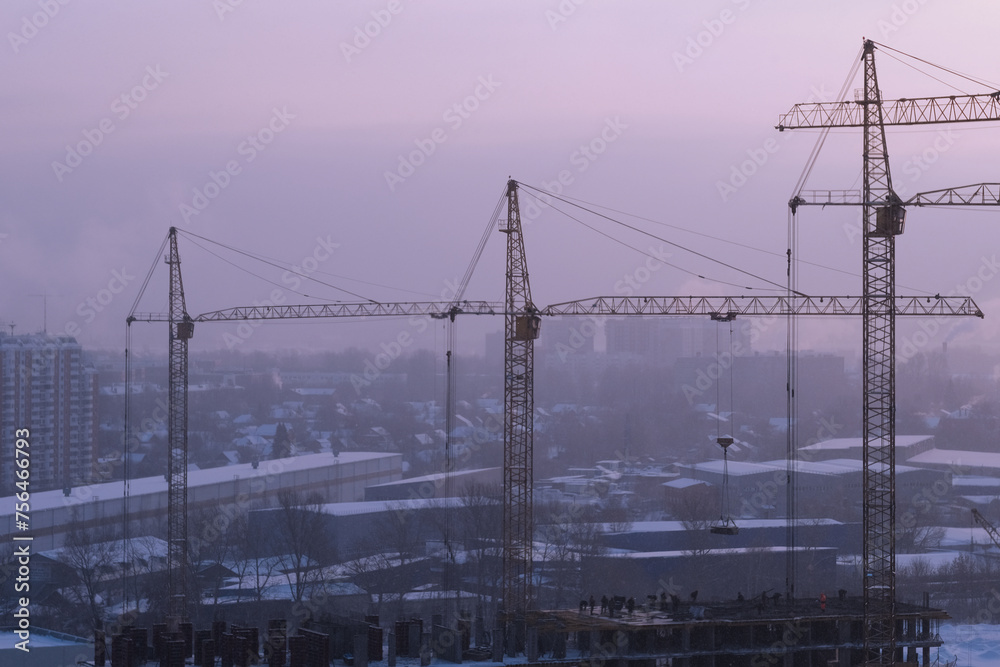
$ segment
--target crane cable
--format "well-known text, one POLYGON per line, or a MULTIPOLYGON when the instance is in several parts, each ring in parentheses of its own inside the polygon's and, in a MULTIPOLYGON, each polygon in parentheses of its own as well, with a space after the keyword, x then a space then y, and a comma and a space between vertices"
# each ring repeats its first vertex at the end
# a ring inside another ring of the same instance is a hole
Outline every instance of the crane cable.
MULTIPOLYGON (((963 73, 931 62, 924 59, 873 40, 872 43, 885 50, 899 54, 966 80, 970 82, 996 90, 1000 90, 1000 85, 984 79, 980 79, 963 73)), ((912 66, 908 65, 912 68, 946 85, 962 92, 960 89, 912 66)), ((902 61, 887 53, 891 57, 905 65, 902 61)))
MULTIPOLYGON (((774 286, 775 288, 784 289, 780 284, 753 273, 671 241, 592 209, 551 193, 543 191, 532 186, 518 182, 518 185, 539 194, 534 196, 541 203, 550 207, 591 230, 619 244, 658 260, 669 266, 706 280, 715 280, 662 260, 638 249, 584 222, 553 205, 546 198, 555 199, 626 228, 707 260, 774 286)), ((715 281, 748 290, 761 289, 720 280, 715 281)))
POLYGON ((140 302, 148 286, 152 276, 166 247, 169 237, 169 233, 164 239, 154 258, 153 262, 148 271, 133 302, 132 306, 129 312, 129 317, 133 317, 140 302))
POLYGON ((455 304, 461 301, 468 285, 484 251, 485 246, 493 231, 500 216, 505 198, 505 196, 501 195, 488 222, 471 260, 459 283, 452 301, 455 304))
MULTIPOLYGON (((831 127, 825 127, 820 132, 816 142, 807 159, 806 164, 793 190, 792 201, 799 196, 814 168, 820 153, 830 133, 831 127)), ((855 57, 854 62, 836 98, 835 102, 842 103, 845 99, 848 91, 860 68, 863 58, 863 49, 861 49, 855 57)))
MULTIPOLYGON (((348 290, 315 278, 310 275, 287 269, 282 265, 257 257, 250 253, 217 241, 187 231, 177 230, 186 236, 196 238, 221 247, 236 253, 282 270, 287 270, 300 277, 345 293, 361 300, 375 304, 377 301, 348 290)), ((269 283, 309 298, 317 298, 279 284, 240 266, 209 250, 196 242, 192 241, 195 245, 232 266, 269 283)))
MULTIPOLYGON (((729 239, 693 230, 687 228, 631 213, 588 201, 563 195, 566 199, 604 209, 640 220, 679 231, 702 237, 737 247, 775 257, 784 258, 785 254, 761 248, 729 239)), ((807 265, 857 278, 861 277, 857 273, 811 261, 799 260, 801 264, 807 265)))
MULTIPOLYGON (((130 421, 131 417, 131 359, 130 355, 131 343, 131 317, 126 322, 126 333, 124 381, 125 392, 124 407, 124 431, 122 443, 123 473, 123 498, 122 529, 123 563, 133 563, 129 528, 130 514, 130 479, 131 475, 129 450, 131 441, 130 421)), ((129 568, 122 568, 122 586, 123 614, 128 614, 128 578, 129 568)))
MULTIPOLYGON (((418 291, 359 279, 322 270, 316 269, 315 271, 311 271, 309 275, 316 274, 320 274, 366 285, 433 298, 436 296, 431 293, 418 291)), ((278 264, 292 264, 285 259, 271 257, 263 254, 247 250, 242 250, 246 255, 252 258, 262 261, 268 260, 278 264)))

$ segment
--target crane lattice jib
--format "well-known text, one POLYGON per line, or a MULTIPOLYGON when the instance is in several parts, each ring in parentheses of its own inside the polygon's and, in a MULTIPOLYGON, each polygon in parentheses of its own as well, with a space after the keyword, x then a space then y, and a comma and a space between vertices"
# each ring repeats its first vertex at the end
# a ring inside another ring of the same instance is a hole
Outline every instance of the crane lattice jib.
MULTIPOLYGON (((729 315, 748 316, 846 316, 863 314, 863 298, 848 296, 762 296, 758 297, 732 296, 699 297, 691 296, 659 296, 639 297, 601 296, 546 306, 538 312, 544 316, 688 315, 695 316, 729 315)), ((895 296, 892 301, 896 316, 974 316, 982 318, 984 314, 970 297, 914 296, 895 296)))
POLYGON ((945 206, 949 205, 968 206, 974 205, 985 206, 993 206, 1000 205, 1000 183, 982 183, 918 193, 906 201, 907 205, 924 206, 945 206))
POLYGON ((503 304, 481 301, 463 301, 458 303, 448 302, 390 302, 386 303, 372 302, 295 305, 262 305, 231 308, 199 314, 194 320, 201 322, 218 321, 283 319, 298 318, 365 317, 426 315, 437 318, 452 317, 459 314, 488 315, 503 314, 503 304))
MULTIPOLYGON (((532 517, 533 389, 533 346, 539 332, 539 317, 531 298, 519 212, 516 181, 510 180, 507 187, 507 225, 500 230, 507 235, 505 321, 505 393, 504 430, 503 577, 502 607, 505 618, 511 621, 523 615, 531 605, 533 525, 532 517)), ((513 636, 508 643, 508 653, 516 652, 518 641, 513 636)))
MULTIPOLYGON (((932 97, 892 100, 881 103, 883 126, 895 126, 948 123, 1000 119, 1000 91, 985 94, 932 97)), ((864 99, 851 102, 832 102, 799 104, 780 117, 776 129, 831 128, 865 127, 866 105, 864 99)))
POLYGON ((168 396, 170 408, 168 418, 168 444, 167 467, 168 493, 167 567, 168 575, 168 614, 173 624, 186 617, 188 564, 187 539, 188 380, 188 340, 193 336, 193 323, 186 312, 178 249, 176 228, 171 228, 169 235, 169 253, 166 260, 169 266, 169 359, 168 396))
MULTIPOLYGON (((707 316, 728 313, 744 316, 794 315, 813 316, 862 314, 862 296, 716 296, 706 297, 684 296, 599 296, 546 306, 537 312, 542 316, 595 316, 648 315, 707 316)), ((196 322, 210 322, 307 318, 393 316, 400 314, 393 309, 378 313, 371 311, 371 303, 343 303, 334 308, 325 307, 319 312, 316 305, 262 306, 239 307, 205 313, 191 318, 196 322)), ((948 296, 895 296, 894 303, 896 316, 974 316, 982 318, 984 314, 970 297, 948 296)), ((505 313, 504 304, 489 302, 466 302, 458 314, 500 315, 505 313)), ((421 306, 413 313, 446 318, 452 305, 448 302, 427 302, 412 304, 397 304, 402 307, 421 306)), ((132 320, 148 322, 167 322, 170 316, 160 313, 137 313, 132 320)), ((384 307, 394 304, 377 304, 384 307)))
MULTIPOLYGON (((981 183, 955 187, 939 189, 915 194, 902 203, 906 206, 1000 206, 1000 183, 981 183)), ((796 207, 805 205, 822 206, 859 206, 863 204, 861 190, 801 190, 790 204, 796 207)))

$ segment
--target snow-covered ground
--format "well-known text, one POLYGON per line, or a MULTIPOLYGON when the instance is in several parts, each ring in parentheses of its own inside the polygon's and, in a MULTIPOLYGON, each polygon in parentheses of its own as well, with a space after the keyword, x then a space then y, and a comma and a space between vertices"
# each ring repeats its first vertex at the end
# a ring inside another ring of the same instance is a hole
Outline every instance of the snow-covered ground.
POLYGON ((946 644, 940 648, 938 653, 941 663, 944 664, 957 657, 959 667, 1000 667, 1000 625, 960 625, 943 624, 939 631, 946 644))

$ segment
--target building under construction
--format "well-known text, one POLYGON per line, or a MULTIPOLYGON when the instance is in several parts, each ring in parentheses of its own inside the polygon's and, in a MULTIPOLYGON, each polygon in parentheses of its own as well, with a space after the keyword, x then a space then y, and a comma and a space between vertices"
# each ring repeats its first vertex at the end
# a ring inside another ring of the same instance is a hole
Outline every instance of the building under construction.
MULTIPOLYGON (((151 636, 146 628, 126 627, 105 639, 101 632, 96 639, 94 665, 106 667, 105 650, 112 647, 111 667, 142 665, 150 657, 167 667, 192 664, 234 666, 265 664, 281 667, 286 664, 326 667, 338 656, 353 667, 367 667, 369 663, 414 664, 478 662, 503 665, 504 651, 521 654, 512 660, 523 665, 602 667, 763 667, 771 664, 792 667, 846 666, 865 663, 862 598, 841 595, 832 598, 789 600, 766 596, 723 602, 680 601, 676 596, 651 598, 637 607, 634 600, 618 597, 602 601, 600 610, 583 600, 577 610, 529 611, 524 621, 525 633, 513 645, 495 632, 492 649, 478 644, 484 636, 481 620, 458 619, 455 626, 444 626, 441 617, 397 621, 384 630, 377 616, 316 623, 292 632, 285 620, 270 621, 266 630, 214 621, 211 629, 196 629, 192 623, 181 623, 177 633, 169 633, 165 625, 153 625, 151 636)), ((896 611, 896 664, 939 665, 931 650, 942 645, 940 622, 949 618, 945 612, 928 607, 926 595, 924 606, 898 604, 896 611)))
MULTIPOLYGON (((705 603, 651 600, 629 613, 629 603, 620 598, 610 601, 608 613, 591 612, 589 605, 578 611, 542 611, 533 613, 528 617, 529 637, 526 648, 529 663, 565 660, 574 664, 605 664, 650 667, 666 664, 687 667, 731 667, 777 665, 804 667, 859 664, 864 656, 863 599, 841 595, 822 601, 815 599, 786 601, 769 597, 705 603)), ((950 617, 940 609, 899 603, 896 610, 897 636, 896 662, 925 665, 935 664, 931 650, 942 645, 938 625, 950 617)))

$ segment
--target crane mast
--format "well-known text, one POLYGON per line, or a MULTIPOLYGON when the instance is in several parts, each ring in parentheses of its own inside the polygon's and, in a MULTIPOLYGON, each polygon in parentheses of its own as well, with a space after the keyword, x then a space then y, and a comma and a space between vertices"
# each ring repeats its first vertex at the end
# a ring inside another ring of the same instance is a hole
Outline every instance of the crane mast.
POLYGON ((874 57, 874 45, 869 39, 864 46, 864 90, 863 264, 863 455, 864 613, 866 622, 865 655, 870 660, 884 650, 887 654, 885 662, 894 663, 895 643, 895 358, 895 313, 892 304, 895 293, 895 237, 903 232, 903 210, 892 189, 882 114, 882 108, 874 57))
MULTIPOLYGON (((516 180, 509 180, 507 186, 507 222, 500 231, 507 235, 505 320, 505 364, 503 526, 502 565, 503 571, 502 612, 506 622, 519 625, 531 603, 533 524, 532 518, 533 395, 533 355, 534 341, 539 335, 540 318, 531 298, 518 203, 516 180)), ((508 640, 508 653, 513 654, 520 643, 516 634, 508 640)))
POLYGON ((193 335, 194 325, 186 310, 177 240, 177 229, 172 227, 169 232, 169 248, 166 262, 169 266, 169 320, 168 399, 169 403, 167 472, 168 492, 167 568, 168 572, 168 617, 174 625, 185 618, 187 610, 187 578, 188 572, 187 527, 188 395, 188 341, 193 335))

